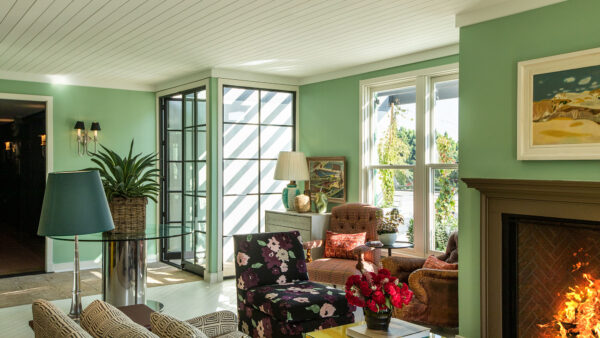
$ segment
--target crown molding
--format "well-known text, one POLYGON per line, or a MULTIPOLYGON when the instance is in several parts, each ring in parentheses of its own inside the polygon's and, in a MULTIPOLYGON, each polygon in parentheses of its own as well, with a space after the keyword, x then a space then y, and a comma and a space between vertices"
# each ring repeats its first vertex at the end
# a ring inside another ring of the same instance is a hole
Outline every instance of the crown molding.
POLYGON ((158 92, 184 85, 211 77, 227 79, 231 79, 265 83, 289 85, 297 86, 299 81, 298 77, 292 77, 261 73, 251 72, 240 70, 224 68, 212 68, 181 77, 161 82, 155 85, 154 91, 158 92))
POLYGON ((456 55, 459 53, 459 45, 457 44, 450 45, 423 51, 404 55, 371 63, 364 64, 323 74, 300 78, 299 85, 302 85, 330 80, 380 70, 429 60, 447 56, 456 55))
POLYGON ((479 23, 531 10, 566 1, 566 0, 510 0, 494 5, 490 6, 455 14, 455 27, 462 27, 479 23))
POLYGON ((70 76, 66 75, 61 77, 64 79, 60 82, 55 79, 59 76, 37 74, 25 73, 20 72, 0 71, 0 79, 9 80, 46 83, 61 85, 95 87, 113 89, 131 90, 138 91, 154 91, 154 86, 135 83, 131 83, 114 80, 100 80, 89 78, 70 76))

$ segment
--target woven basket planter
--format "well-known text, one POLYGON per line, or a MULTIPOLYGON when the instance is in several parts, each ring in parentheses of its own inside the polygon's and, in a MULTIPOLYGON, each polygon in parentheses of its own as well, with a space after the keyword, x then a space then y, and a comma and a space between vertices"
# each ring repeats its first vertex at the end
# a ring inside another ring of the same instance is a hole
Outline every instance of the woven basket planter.
POLYGON ((129 198, 116 197, 109 202, 109 206, 112 216, 115 228, 115 229, 110 232, 117 233, 137 233, 145 231, 146 223, 146 212, 147 198, 143 197, 129 198))

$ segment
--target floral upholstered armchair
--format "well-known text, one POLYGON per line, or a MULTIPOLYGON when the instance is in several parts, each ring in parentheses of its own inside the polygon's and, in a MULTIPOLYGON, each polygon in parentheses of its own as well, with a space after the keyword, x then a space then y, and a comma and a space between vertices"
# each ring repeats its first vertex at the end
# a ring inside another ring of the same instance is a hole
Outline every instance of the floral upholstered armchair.
POLYGON ((372 272, 377 272, 379 268, 381 255, 380 250, 364 246, 365 242, 378 239, 377 226, 382 220, 382 209, 367 204, 357 203, 349 203, 332 208, 328 236, 333 232, 340 236, 340 240, 319 240, 305 242, 304 246, 307 251, 320 246, 325 246, 324 257, 307 263, 308 273, 312 281, 337 285, 344 285, 349 276, 361 273, 360 269, 372 272), (361 243, 357 242, 352 243, 353 239, 345 238, 343 234, 353 236, 365 233, 361 243), (345 248, 334 247, 341 243, 345 248))
POLYGON ((254 337, 301 337, 303 333, 354 322, 354 306, 348 304, 344 292, 308 280, 305 256, 299 231, 286 232, 234 235, 235 265, 237 284, 239 330, 254 337))

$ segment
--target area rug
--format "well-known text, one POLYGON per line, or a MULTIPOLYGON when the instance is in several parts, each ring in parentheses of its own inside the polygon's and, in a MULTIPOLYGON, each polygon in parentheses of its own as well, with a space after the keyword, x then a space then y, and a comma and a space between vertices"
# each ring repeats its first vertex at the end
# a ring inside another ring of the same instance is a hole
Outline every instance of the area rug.
MULTIPOLYGON (((61 272, 59 273, 48 273, 5 278, 0 278, 0 308, 10 307, 18 305, 31 304, 36 299, 42 298, 48 300, 54 300, 71 298, 73 276, 72 272, 61 272)), ((202 280, 202 277, 193 274, 162 263, 150 263, 147 269, 147 286, 152 287, 190 282, 202 280)), ((81 270, 81 282, 82 296, 94 295, 102 293, 101 276, 101 269, 81 270)))

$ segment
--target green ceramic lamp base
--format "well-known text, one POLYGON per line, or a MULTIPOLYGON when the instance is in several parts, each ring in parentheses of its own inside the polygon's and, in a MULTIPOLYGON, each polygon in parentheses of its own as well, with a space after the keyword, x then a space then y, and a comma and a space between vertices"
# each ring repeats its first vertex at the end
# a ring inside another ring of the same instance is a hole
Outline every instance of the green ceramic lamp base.
POLYGON ((293 181, 288 184, 286 188, 284 188, 282 195, 282 200, 285 208, 289 211, 294 211, 295 209, 295 197, 300 194, 300 192, 295 182, 293 181))

